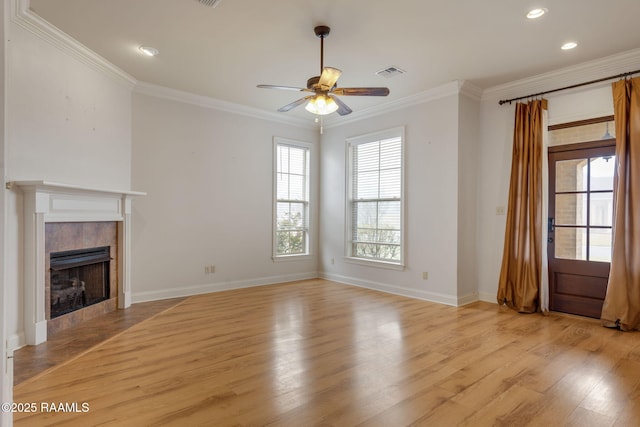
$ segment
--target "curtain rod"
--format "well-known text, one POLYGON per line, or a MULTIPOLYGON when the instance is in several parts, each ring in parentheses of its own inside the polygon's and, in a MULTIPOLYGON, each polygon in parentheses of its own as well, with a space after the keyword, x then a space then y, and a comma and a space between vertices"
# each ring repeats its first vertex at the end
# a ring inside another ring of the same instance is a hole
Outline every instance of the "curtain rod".
POLYGON ((582 83, 572 85, 560 88, 537 93, 499 101, 499 106, 507 103, 511 104, 513 101, 517 101, 522 99, 531 98, 547 94, 570 89, 576 88, 618 78, 627 77, 636 74, 640 73, 640 70, 634 70, 636 71, 627 72, 612 76, 594 80, 582 83))

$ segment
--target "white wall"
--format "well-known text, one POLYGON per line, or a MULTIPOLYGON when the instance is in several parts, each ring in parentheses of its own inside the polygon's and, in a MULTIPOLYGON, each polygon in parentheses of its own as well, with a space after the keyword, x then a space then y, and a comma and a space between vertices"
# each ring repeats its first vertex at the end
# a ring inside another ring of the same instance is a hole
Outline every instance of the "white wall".
POLYGON ((131 87, 116 83, 104 74, 100 73, 17 25, 10 25, 11 41, 8 45, 8 75, 9 83, 7 92, 8 128, 8 170, 11 180, 27 180, 40 179, 103 188, 130 189, 131 152, 131 87))
POLYGON ((452 304, 458 304, 458 195, 459 181, 458 170, 459 95, 455 93, 389 113, 326 129, 322 139, 322 166, 320 207, 321 229, 321 270, 326 278, 376 289, 452 304), (406 268, 402 271, 353 264, 345 260, 345 159, 347 138, 401 126, 405 127, 406 268), (428 272, 428 280, 423 280, 422 272, 428 272))
MULTIPOLYGON (((8 26, 7 60, 6 127, 6 158, 4 175, 8 181, 25 180, 45 180, 99 188, 129 190, 131 182, 131 101, 132 83, 112 76, 88 62, 82 61, 68 50, 55 46, 12 20, 8 26)), ((6 200, 5 270, 6 324, 10 348, 14 348, 23 344, 22 234, 22 196, 19 189, 15 188, 8 192, 6 200)))
POLYGON ((134 201, 132 262, 135 266, 132 277, 134 302, 246 286, 317 277, 317 212, 319 165, 318 132, 312 127, 297 127, 135 92, 133 106, 133 183, 135 188, 149 194, 134 201), (276 262, 272 261, 272 153, 274 136, 312 143, 312 204, 313 256, 306 260, 276 262), (215 274, 205 274, 205 265, 215 265, 215 274))

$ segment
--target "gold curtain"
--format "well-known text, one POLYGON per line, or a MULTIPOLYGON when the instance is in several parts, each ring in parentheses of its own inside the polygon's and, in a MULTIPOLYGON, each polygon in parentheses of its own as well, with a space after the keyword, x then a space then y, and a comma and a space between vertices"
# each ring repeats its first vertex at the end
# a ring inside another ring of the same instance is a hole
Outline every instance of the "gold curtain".
POLYGON ((517 311, 529 313, 537 311, 540 304, 542 216, 542 181, 543 113, 547 106, 547 100, 536 100, 526 104, 520 103, 516 104, 515 123, 509 195, 503 256, 497 298, 499 304, 505 304, 517 311))
POLYGON ((616 175, 614 183, 614 201, 613 242, 611 268, 601 319, 604 326, 617 327, 623 330, 640 329, 640 77, 616 82, 612 84, 616 130, 616 175))

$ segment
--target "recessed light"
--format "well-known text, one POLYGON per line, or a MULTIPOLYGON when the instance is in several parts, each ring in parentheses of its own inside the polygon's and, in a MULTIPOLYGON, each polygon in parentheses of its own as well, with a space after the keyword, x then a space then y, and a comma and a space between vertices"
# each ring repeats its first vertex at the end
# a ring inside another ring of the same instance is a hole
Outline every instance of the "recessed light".
POLYGON ((570 50, 576 48, 578 44, 575 42, 568 42, 564 44, 561 47, 562 50, 570 50))
POLYGON ((548 12, 548 9, 544 8, 537 8, 529 11, 526 16, 529 19, 536 19, 541 17, 548 12))
POLYGON ((144 55, 149 56, 151 57, 156 56, 159 54, 159 50, 155 48, 147 46, 140 46, 139 49, 144 55))

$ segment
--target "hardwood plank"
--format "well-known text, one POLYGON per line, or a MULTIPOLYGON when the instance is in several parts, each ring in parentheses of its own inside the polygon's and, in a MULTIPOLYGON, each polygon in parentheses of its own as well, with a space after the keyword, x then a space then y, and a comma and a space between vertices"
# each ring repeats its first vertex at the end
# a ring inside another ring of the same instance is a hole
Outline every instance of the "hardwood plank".
POLYGON ((18 384, 14 390, 15 402, 88 402, 88 413, 49 413, 15 414, 15 425, 150 425, 283 426, 520 425, 576 425, 583 422, 634 426, 640 404, 640 335, 603 328, 594 320, 562 315, 523 315, 487 302, 457 308, 358 288, 319 279, 188 297, 178 304, 135 325, 80 354, 18 384))
POLYGON ((134 304, 128 310, 117 310, 95 318, 83 323, 67 329, 49 334, 47 341, 37 346, 26 346, 14 351, 14 386, 23 381, 77 356, 94 346, 140 322, 157 314, 181 302, 185 298, 175 298, 166 300, 134 304))

